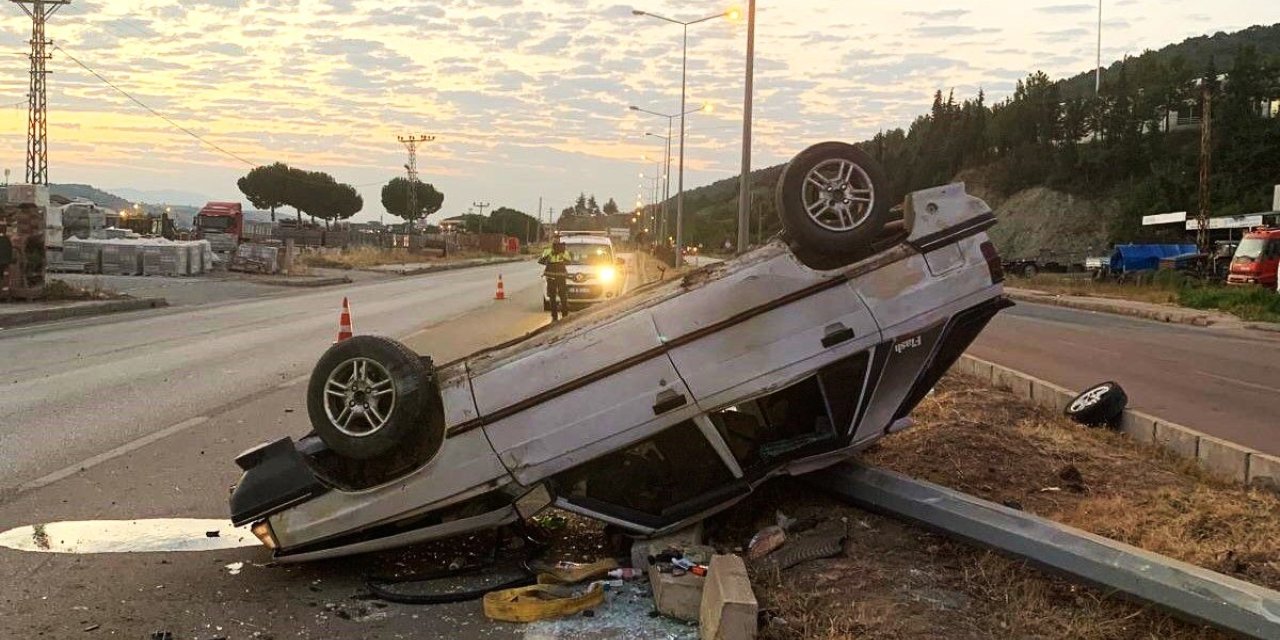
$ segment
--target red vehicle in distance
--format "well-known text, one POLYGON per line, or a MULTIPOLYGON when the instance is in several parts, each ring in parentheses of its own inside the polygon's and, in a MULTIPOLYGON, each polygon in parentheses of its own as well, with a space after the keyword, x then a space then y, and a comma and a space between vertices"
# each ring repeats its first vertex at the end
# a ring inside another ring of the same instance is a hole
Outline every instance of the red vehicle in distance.
POLYGON ((1231 262, 1227 282, 1231 285, 1259 285, 1272 289, 1277 289, 1277 272, 1280 267, 1280 228, 1257 228, 1246 234, 1238 246, 1231 262))

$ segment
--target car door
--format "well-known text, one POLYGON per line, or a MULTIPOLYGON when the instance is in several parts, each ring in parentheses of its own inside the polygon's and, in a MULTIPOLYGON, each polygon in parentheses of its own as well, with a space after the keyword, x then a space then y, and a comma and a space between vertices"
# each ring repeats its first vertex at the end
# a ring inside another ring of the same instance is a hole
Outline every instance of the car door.
POLYGON ((583 463, 694 416, 699 411, 665 350, 648 312, 632 312, 593 326, 574 328, 545 341, 530 343, 514 353, 485 354, 468 362, 474 396, 486 434, 500 458, 518 481, 527 486, 545 477, 583 463))
POLYGON ((713 410, 794 382, 834 362, 866 350, 880 341, 880 331, 867 305, 843 277, 816 273, 798 264, 788 253, 753 269, 741 270, 706 284, 702 290, 681 297, 654 310, 654 320, 662 337, 672 345, 671 358, 696 400, 705 410, 713 410))

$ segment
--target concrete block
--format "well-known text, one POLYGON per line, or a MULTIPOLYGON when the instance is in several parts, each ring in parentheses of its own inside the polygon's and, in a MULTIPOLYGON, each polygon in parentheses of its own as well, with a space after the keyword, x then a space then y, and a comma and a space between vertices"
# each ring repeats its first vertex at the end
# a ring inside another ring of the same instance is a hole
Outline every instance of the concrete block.
POLYGON ((700 610, 700 639, 705 640, 748 640, 756 638, 758 606, 742 558, 735 555, 717 555, 712 558, 707 582, 703 591, 700 610))
POLYGON ((1233 443, 1212 437, 1202 436, 1199 440, 1197 455, 1200 464, 1216 475, 1243 483, 1248 480, 1248 463, 1250 450, 1233 443))
POLYGON ((697 622, 699 618, 704 588, 707 578, 689 574, 678 576, 660 573, 656 566, 651 566, 648 571, 655 602, 655 608, 664 615, 691 622, 697 622))
POLYGON ((992 382, 993 365, 991 363, 979 360, 976 360, 974 366, 974 375, 981 380, 987 382, 992 382))
POLYGON ((994 386, 1010 390, 1017 397, 1030 400, 1032 396, 1031 387, 1031 379, 1022 375, 1018 372, 1004 367, 994 366, 992 379, 994 386))
POLYGON ((1031 379, 1031 399, 1034 404, 1051 411, 1058 413, 1062 413, 1075 395, 1067 389, 1039 379, 1031 379))
POLYGON ((1198 453, 1199 433, 1181 426, 1160 421, 1155 423, 1155 443, 1160 446, 1188 459, 1197 459, 1198 453))
POLYGON ((975 374, 975 368, 977 363, 976 359, 966 355, 962 355, 951 368, 951 371, 962 374, 971 376, 975 374))
POLYGON ((1249 456, 1248 471, 1248 481, 1250 485, 1258 486, 1275 490, 1280 490, 1280 457, 1265 454, 1257 452, 1251 452, 1249 456))
POLYGON ((1156 442, 1156 426, 1159 421, 1152 416, 1136 411, 1126 410, 1123 415, 1121 425, 1121 431, 1139 442, 1150 444, 1156 442))
POLYGON ((661 537, 645 540, 639 540, 633 543, 631 551, 631 566, 641 572, 647 572, 649 568, 648 557, 656 555, 668 549, 676 549, 683 550, 701 546, 704 539, 704 532, 702 522, 698 523, 661 537))

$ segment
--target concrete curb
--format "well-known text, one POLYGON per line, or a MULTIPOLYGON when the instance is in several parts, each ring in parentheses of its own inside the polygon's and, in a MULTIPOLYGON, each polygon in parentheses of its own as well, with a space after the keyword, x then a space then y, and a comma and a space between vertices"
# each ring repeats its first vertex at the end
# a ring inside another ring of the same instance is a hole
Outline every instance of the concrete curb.
POLYGON ((79 304, 35 310, 19 311, 0 311, 0 327, 13 327, 47 322, 78 317, 85 317, 140 310, 167 307, 169 303, 163 298, 138 298, 102 301, 94 304, 79 304))
POLYGON ((1280 323, 1248 323, 1244 326, 1249 329, 1261 331, 1280 333, 1280 323))
MULTIPOLYGON (((1196 461, 1209 472, 1222 478, 1264 488, 1280 489, 1280 457, 1269 455, 1136 410, 1125 409, 1119 431, 1140 442, 1157 445, 1181 457, 1196 461)), ((1049 410, 1062 413, 1077 393, 1046 381, 966 354, 952 367, 954 371, 973 376, 994 386, 1012 391, 1017 396, 1049 410)))
POLYGON ((331 286, 343 284, 349 284, 353 282, 351 278, 343 276, 339 277, 319 278, 311 280, 267 279, 252 281, 253 283, 269 286, 296 287, 297 288, 315 288, 331 286))
POLYGON ((506 264, 531 260, 533 256, 522 256, 522 257, 493 260, 471 261, 444 264, 398 271, 388 270, 365 269, 362 271, 397 276, 412 276, 477 267, 506 264))
POLYGON ((1014 300, 1051 305, 1075 309, 1115 314, 1167 323, 1182 324, 1205 327, 1215 323, 1208 315, 1180 309, 1151 309, 1132 307, 1115 303, 1099 298, 1060 295, 1045 293, 1031 293, 1006 289, 1005 294, 1014 300))

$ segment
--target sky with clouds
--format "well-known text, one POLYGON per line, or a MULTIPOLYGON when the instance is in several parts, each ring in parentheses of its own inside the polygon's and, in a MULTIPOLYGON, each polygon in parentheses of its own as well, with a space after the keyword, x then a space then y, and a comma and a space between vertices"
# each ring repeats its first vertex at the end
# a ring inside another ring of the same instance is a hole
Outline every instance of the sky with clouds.
MULTIPOLYGON (((254 163, 282 162, 325 171, 360 188, 367 205, 358 219, 378 219, 380 184, 402 172, 406 157, 397 135, 432 134, 437 138, 420 151, 420 174, 446 194, 444 214, 456 216, 477 200, 533 212, 540 198, 558 212, 582 190, 630 206, 654 167, 663 142, 644 133, 666 134, 666 120, 629 111, 631 103, 663 113, 678 112, 680 95, 680 27, 632 14, 633 7, 689 21, 733 7, 711 0, 637 0, 636 6, 593 0, 75 0, 51 20, 48 34, 61 48, 50 62, 50 180, 149 190, 173 189, 219 199, 239 198, 234 181, 254 163), (71 55, 154 109, 239 158, 215 151, 123 97, 69 59, 71 55)), ((755 166, 780 163, 808 144, 827 139, 860 140, 883 128, 904 126, 927 109, 936 88, 967 98, 981 87, 993 100, 1009 95, 1016 80, 1039 68, 1057 78, 1093 68, 1097 3, 1075 0, 913 0, 881 1, 760 0, 757 33, 755 166)), ((695 186, 735 175, 739 164, 745 26, 719 18, 689 28, 689 105, 709 103, 713 111, 688 118, 686 185, 695 186)), ((1280 22, 1280 1, 1262 0, 1104 0, 1104 62, 1197 35, 1280 22)), ((29 19, 7 1, 0 9, 0 162, 19 181, 24 173, 29 19)))

